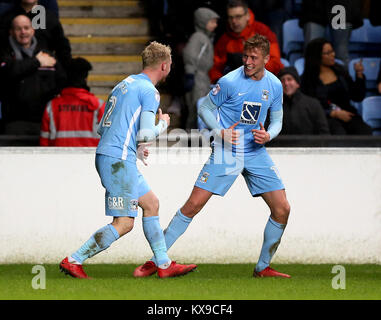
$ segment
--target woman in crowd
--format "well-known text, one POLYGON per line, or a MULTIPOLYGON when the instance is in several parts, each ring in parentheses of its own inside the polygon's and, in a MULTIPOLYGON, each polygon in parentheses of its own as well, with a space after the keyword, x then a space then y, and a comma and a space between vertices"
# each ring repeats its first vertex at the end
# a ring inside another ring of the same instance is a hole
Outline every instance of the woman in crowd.
POLYGON ((357 78, 353 81, 345 67, 335 62, 335 52, 330 42, 322 38, 318 38, 309 42, 305 51, 305 63, 304 72, 302 76, 302 91, 306 94, 318 98, 325 110, 329 125, 331 134, 342 135, 348 134, 357 135, 371 135, 371 128, 366 124, 358 113, 356 108, 351 104, 351 101, 361 102, 365 97, 366 92, 364 70, 361 62, 354 65, 357 78))

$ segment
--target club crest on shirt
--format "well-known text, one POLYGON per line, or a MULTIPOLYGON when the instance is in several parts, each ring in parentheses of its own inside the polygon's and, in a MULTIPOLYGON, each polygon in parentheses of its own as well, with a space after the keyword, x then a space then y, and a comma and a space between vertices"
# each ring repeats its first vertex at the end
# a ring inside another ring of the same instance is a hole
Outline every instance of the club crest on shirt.
POLYGON ((203 172, 202 176, 201 176, 200 180, 202 183, 206 183, 208 179, 210 174, 207 172, 203 172))
POLYGON ((267 90, 262 90, 262 95, 261 99, 264 101, 268 101, 269 95, 269 91, 267 90))
POLYGON ((219 84, 217 84, 213 87, 212 92, 212 94, 215 95, 217 95, 221 88, 220 88, 219 84))
POLYGON ((138 211, 138 200, 134 199, 130 200, 130 205, 129 203, 130 210, 136 211, 137 209, 138 211))

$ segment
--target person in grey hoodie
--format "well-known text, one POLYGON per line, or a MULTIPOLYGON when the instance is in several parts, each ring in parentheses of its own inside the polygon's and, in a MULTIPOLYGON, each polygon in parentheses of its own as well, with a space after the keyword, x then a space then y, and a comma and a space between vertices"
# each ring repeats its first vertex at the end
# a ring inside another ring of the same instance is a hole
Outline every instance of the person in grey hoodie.
POLYGON ((214 31, 216 28, 219 15, 209 8, 200 7, 194 13, 195 32, 190 37, 184 49, 183 54, 185 73, 185 79, 184 84, 186 93, 185 95, 185 99, 188 109, 188 117, 186 123, 186 128, 188 129, 197 128, 197 103, 198 99, 206 95, 210 89, 210 79, 208 73, 213 65, 214 48, 213 43, 214 31))

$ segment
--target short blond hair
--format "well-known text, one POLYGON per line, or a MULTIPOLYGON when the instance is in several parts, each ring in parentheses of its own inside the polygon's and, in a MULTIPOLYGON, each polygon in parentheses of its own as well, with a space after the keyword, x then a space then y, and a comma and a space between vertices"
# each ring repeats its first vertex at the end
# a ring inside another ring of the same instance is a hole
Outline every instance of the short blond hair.
POLYGON ((259 34, 255 34, 254 36, 245 41, 244 46, 244 50, 248 50, 256 48, 261 50, 264 57, 270 54, 270 43, 268 39, 264 36, 259 34))
POLYGON ((142 57, 143 69, 147 67, 153 67, 163 62, 168 61, 171 59, 171 49, 169 46, 153 41, 142 51, 141 55, 142 57))

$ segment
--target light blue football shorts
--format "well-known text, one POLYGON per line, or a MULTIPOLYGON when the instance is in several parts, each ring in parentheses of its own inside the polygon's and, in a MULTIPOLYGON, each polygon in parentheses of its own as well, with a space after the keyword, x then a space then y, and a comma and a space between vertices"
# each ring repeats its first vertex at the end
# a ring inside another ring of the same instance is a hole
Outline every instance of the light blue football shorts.
POLYGON ((239 174, 243 175, 249 190, 252 196, 258 196, 266 192, 285 189, 281 178, 278 171, 271 158, 264 147, 248 154, 233 154, 220 148, 215 148, 212 152, 208 160, 202 169, 196 181, 195 186, 221 196, 225 195, 235 181, 239 174))
POLYGON ((102 185, 106 189, 105 196, 105 212, 107 216, 120 217, 126 216, 129 217, 136 217, 138 213, 138 199, 149 191, 150 191, 150 188, 142 175, 137 168, 136 164, 137 163, 100 154, 96 154, 95 162, 96 168, 101 180, 102 185))

